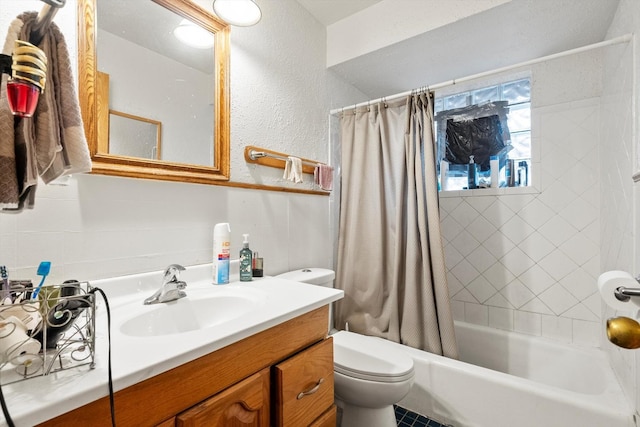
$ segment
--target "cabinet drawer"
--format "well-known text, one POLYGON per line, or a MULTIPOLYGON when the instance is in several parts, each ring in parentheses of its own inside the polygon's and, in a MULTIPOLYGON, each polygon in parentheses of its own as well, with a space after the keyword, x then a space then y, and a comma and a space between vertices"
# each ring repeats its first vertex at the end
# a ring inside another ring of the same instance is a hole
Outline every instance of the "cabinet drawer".
POLYGON ((337 409, 335 403, 308 427, 336 427, 337 421, 337 409))
POLYGON ((293 427, 308 426, 334 403, 333 350, 332 338, 329 337, 321 342, 297 354, 274 367, 275 386, 274 405, 276 423, 277 427, 293 427))

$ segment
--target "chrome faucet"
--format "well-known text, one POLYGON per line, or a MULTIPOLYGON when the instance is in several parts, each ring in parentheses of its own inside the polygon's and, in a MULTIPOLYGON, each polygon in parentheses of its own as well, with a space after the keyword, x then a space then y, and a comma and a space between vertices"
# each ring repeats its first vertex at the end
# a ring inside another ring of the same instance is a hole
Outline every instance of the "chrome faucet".
POLYGON ((179 272, 185 270, 185 268, 177 264, 172 264, 165 269, 162 286, 151 296, 144 300, 144 305, 169 302, 185 297, 186 293, 182 290, 187 286, 186 282, 179 280, 179 272))

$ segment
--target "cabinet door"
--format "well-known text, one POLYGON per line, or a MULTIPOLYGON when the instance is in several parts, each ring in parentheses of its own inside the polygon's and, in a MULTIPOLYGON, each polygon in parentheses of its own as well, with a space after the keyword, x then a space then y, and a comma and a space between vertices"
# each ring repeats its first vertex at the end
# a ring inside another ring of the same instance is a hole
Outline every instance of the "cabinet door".
POLYGON ((269 397, 269 368, 266 368, 190 409, 176 416, 176 427, 268 427, 270 416, 269 408, 270 404, 269 397))
POLYGON ((295 427, 308 426, 334 403, 333 348, 332 337, 321 342, 297 354, 274 367, 274 390, 275 426, 280 427, 295 427))

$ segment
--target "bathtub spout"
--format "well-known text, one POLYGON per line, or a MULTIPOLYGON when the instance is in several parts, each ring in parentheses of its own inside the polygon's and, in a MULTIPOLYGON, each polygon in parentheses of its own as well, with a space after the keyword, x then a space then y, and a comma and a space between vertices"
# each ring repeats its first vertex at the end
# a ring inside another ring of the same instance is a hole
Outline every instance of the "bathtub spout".
POLYGON ((610 342, 622 348, 629 349, 636 349, 640 348, 640 325, 636 320, 626 317, 619 317, 615 318, 611 318, 607 320, 607 336, 610 342))

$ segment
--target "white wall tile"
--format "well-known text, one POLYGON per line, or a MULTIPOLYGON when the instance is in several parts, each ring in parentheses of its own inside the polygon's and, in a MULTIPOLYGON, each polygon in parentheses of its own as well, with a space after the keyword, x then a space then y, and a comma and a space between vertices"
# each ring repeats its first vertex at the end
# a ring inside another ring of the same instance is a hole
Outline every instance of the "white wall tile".
POLYGON ((489 307, 483 305, 471 303, 465 303, 465 321, 474 324, 488 326, 489 322, 489 307))
POLYGON ((566 318, 554 316, 542 316, 541 321, 542 329, 541 327, 542 336, 567 343, 572 343, 573 339, 573 324, 572 320, 566 318))
MULTIPOLYGON (((545 66, 543 70, 533 70, 536 99, 532 98, 532 139, 538 164, 537 193, 511 194, 511 188, 500 194, 488 194, 478 190, 471 196, 463 191, 443 198, 450 216, 442 223, 452 225, 455 218, 457 236, 447 240, 447 252, 454 254, 455 265, 447 265, 457 280, 455 301, 470 301, 476 304, 465 303, 467 318, 472 311, 475 322, 484 322, 484 313, 475 305, 479 303, 489 308, 488 318, 490 326, 512 329, 535 335, 545 335, 567 342, 574 342, 574 321, 582 321, 577 339, 581 344, 591 342, 587 330, 598 315, 594 311, 594 288, 599 269, 601 231, 599 227, 601 214, 599 137, 600 109, 599 88, 589 87, 580 99, 576 90, 564 101, 557 94, 544 93, 558 88, 557 81, 567 82, 572 74, 571 66, 589 62, 600 63, 600 52, 592 52, 580 58, 566 58, 561 75, 554 75, 548 71, 556 66, 545 66), (504 318, 506 310, 513 310, 512 325, 504 318)), ((595 67, 586 83, 590 85, 601 77, 601 68, 595 67)), ((581 82, 571 83, 574 90, 581 82)), ((618 250, 609 257, 620 256, 618 250)))
POLYGON ((594 322, 579 320, 573 320, 573 343, 584 346, 595 347, 600 345, 600 330, 601 324, 598 322, 594 322))
POLYGON ((514 331, 532 335, 540 336, 541 334, 542 323, 541 318, 543 317, 539 314, 520 311, 515 311, 514 316, 514 331))
POLYGON ((513 330, 514 326, 514 312, 512 309, 496 307, 489 307, 489 326, 494 328, 506 330, 513 330))

